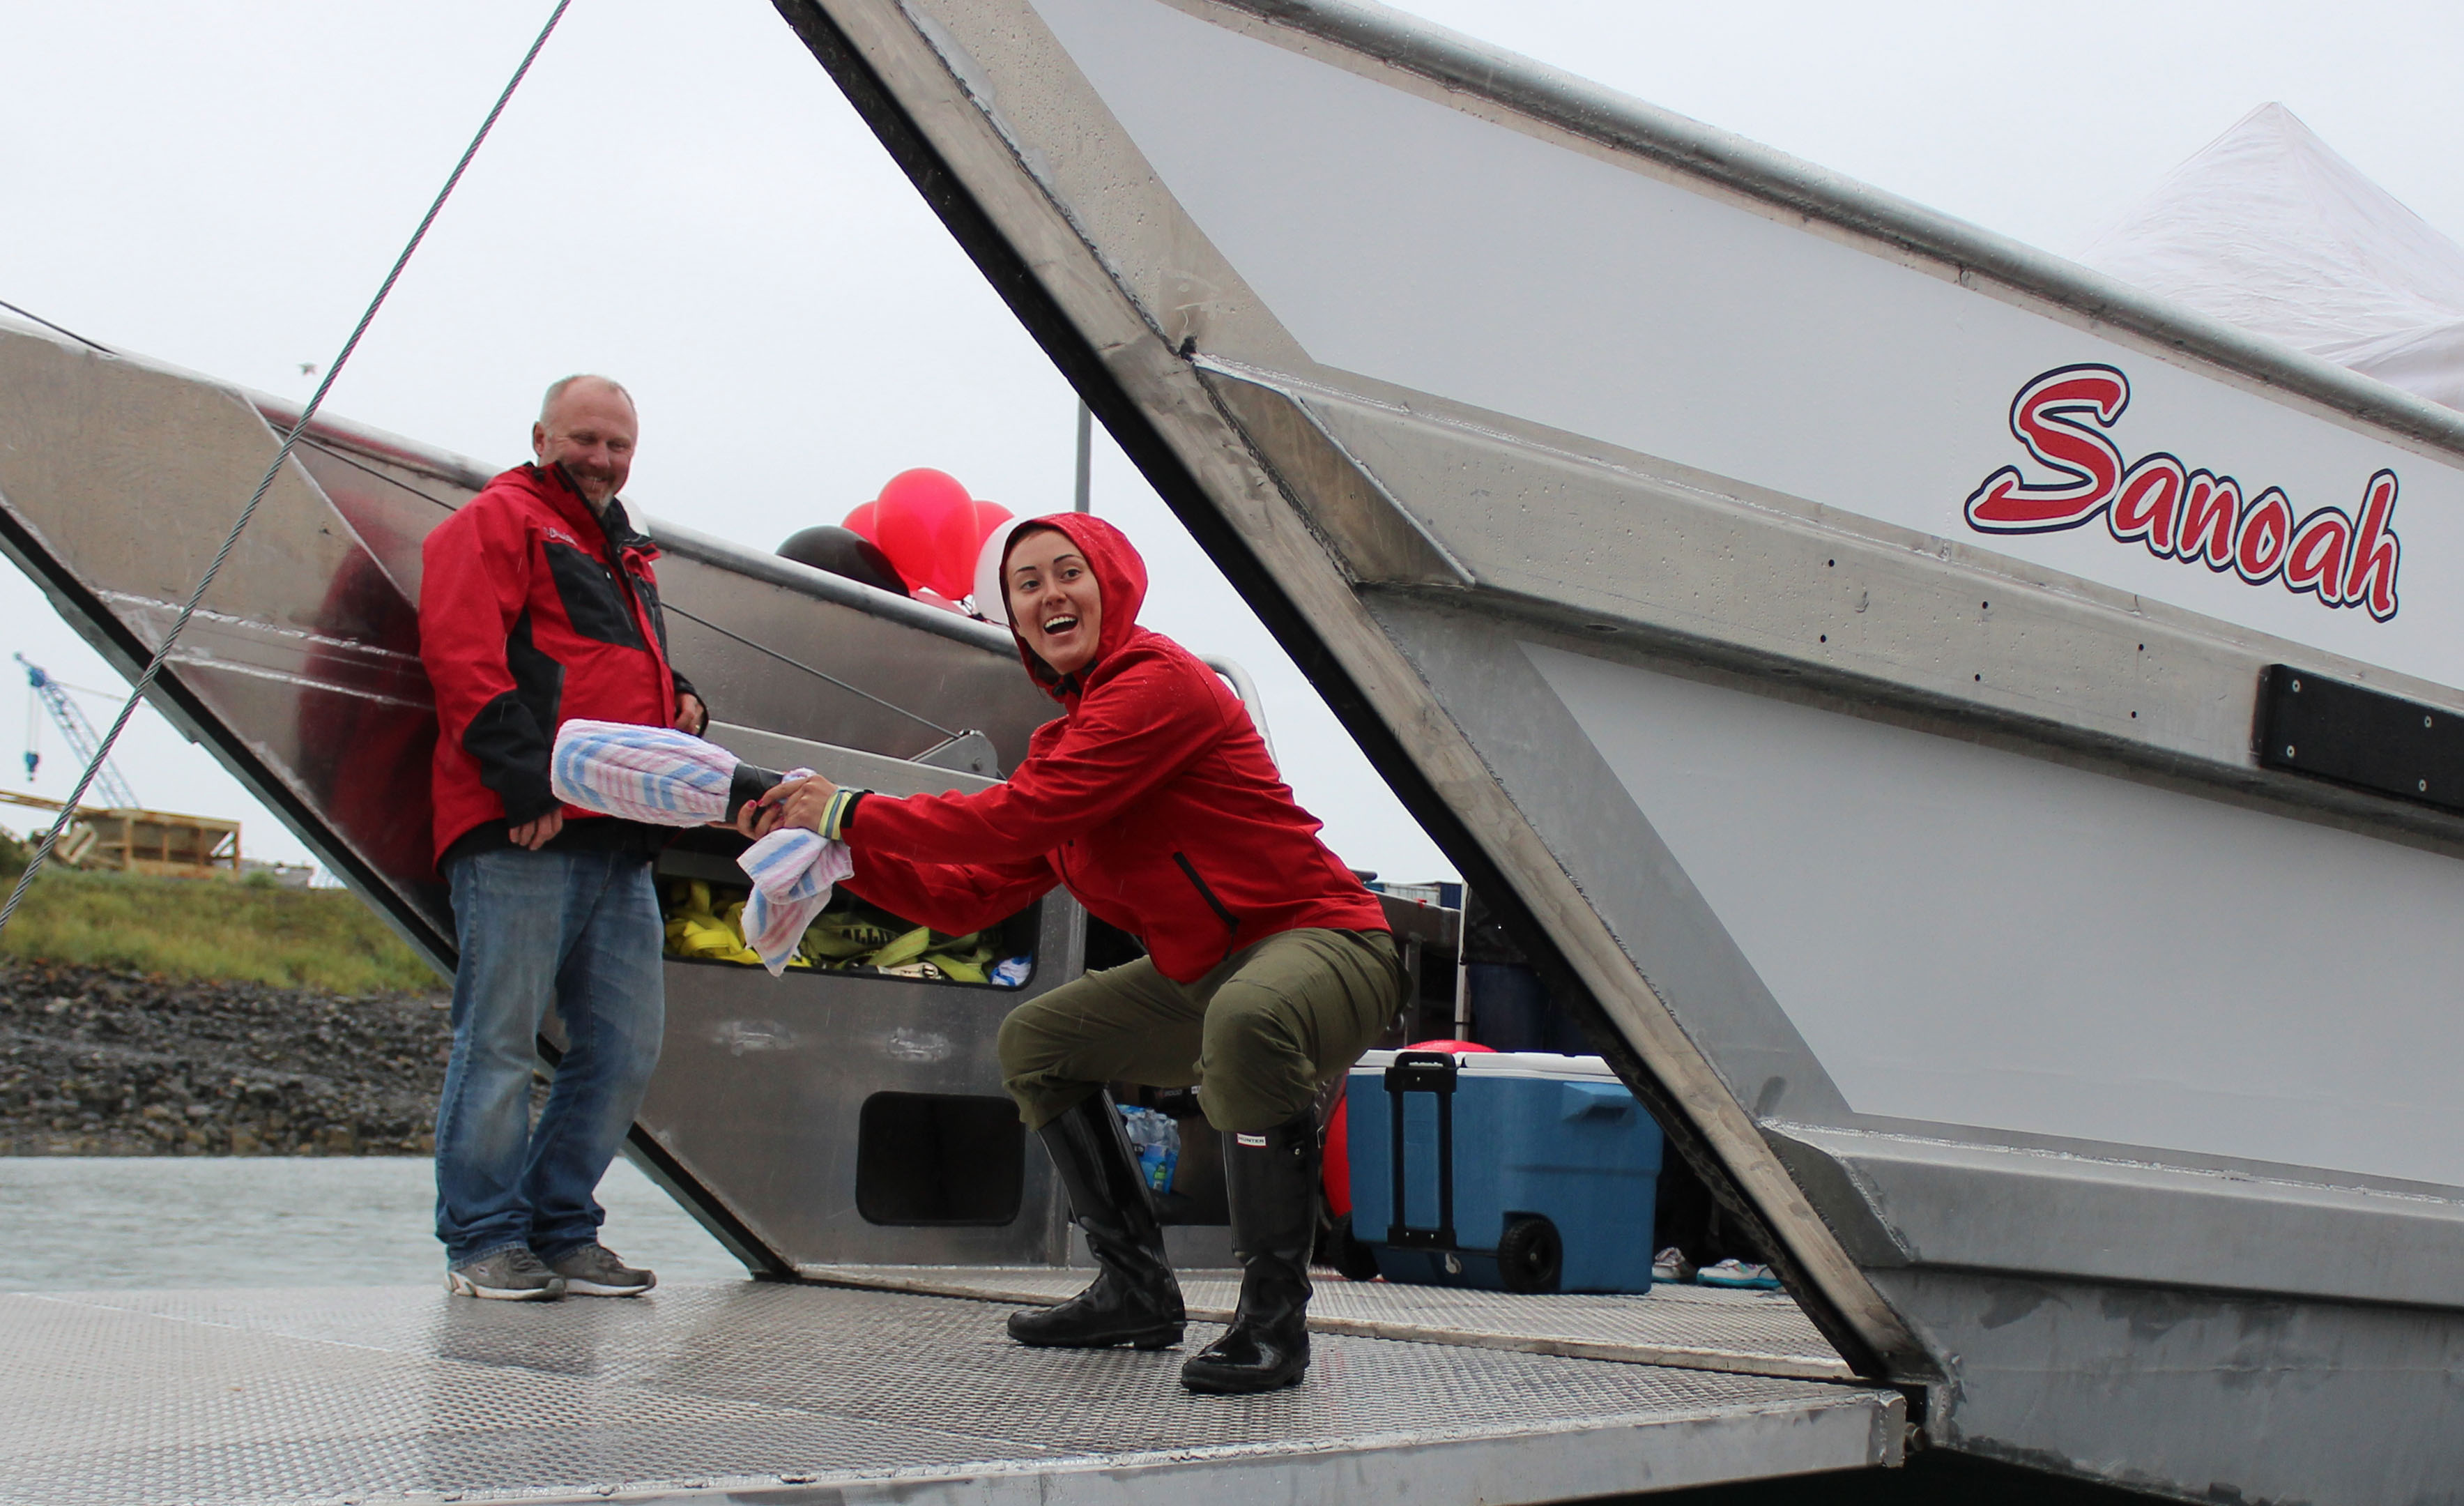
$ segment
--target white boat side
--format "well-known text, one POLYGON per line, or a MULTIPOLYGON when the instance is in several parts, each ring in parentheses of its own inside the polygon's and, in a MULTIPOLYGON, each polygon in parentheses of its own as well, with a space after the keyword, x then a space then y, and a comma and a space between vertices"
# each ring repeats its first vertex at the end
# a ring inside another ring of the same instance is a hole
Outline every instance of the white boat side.
POLYGON ((2339 780, 2252 746, 2279 667, 2385 693, 2434 722, 2464 709, 2456 572, 2464 566, 2464 416, 2158 305, 2075 268, 1380 10, 1259 0, 779 0, 784 13, 1031 330, 1303 664, 1418 814, 1510 919, 1673 1134, 1765 1223, 1792 1281, 1866 1373, 1931 1388, 1926 1430, 1941 1445, 2177 1494, 2385 1503, 2455 1499, 2464 1316, 2464 1012, 2452 1008, 2464 840, 2453 798, 2339 780))

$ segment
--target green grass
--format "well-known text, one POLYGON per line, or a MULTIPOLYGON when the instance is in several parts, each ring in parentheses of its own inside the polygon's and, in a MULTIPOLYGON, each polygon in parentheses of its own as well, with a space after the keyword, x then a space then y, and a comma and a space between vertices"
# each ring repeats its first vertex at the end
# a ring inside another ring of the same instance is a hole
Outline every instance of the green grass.
MULTIPOLYGON (((397 990, 429 992, 444 987, 437 975, 348 890, 290 891, 264 880, 187 879, 80 872, 46 867, 0 937, 0 957, 210 981, 242 981, 356 994, 397 990)), ((23 865, 22 848, 0 834, 0 877, 11 883, 23 865)))

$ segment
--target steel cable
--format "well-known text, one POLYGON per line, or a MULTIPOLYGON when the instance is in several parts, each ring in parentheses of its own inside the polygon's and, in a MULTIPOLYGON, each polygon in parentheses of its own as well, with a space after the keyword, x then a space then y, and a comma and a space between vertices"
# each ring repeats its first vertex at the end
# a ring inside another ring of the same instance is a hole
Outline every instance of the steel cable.
POLYGON ((505 85, 306 405, 189 596, 150 658, 58 815, 31 856, 5 904, 0 906, 0 932, 17 910, 31 883, 76 815, 78 806, 148 689, 154 684, 172 650, 372 321, 572 1, 558 0, 548 18, 505 85))
POLYGON ((920 714, 861 688, 759 642, 720 626, 667 600, 661 604, 665 609, 780 662, 952 738, 965 735, 920 714))
POLYGON ((112 355, 117 353, 100 343, 6 300, 0 300, 0 309, 5 309, 55 332, 75 340, 102 354, 112 355))

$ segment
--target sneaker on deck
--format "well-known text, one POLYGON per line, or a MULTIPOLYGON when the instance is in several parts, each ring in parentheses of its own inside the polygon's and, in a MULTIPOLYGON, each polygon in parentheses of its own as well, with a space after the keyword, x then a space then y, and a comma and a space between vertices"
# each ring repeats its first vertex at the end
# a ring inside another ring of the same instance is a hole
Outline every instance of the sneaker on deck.
POLYGON ((561 1297, 568 1288, 565 1280, 547 1267, 525 1246, 504 1246, 449 1269, 445 1282, 450 1293, 476 1297, 511 1300, 552 1300, 561 1297))
POLYGON ((1678 1247, 1670 1246, 1655 1254, 1652 1274, 1655 1282, 1671 1283, 1682 1283, 1693 1278, 1698 1269, 1678 1247))
POLYGON ((1782 1284, 1768 1265, 1744 1262, 1734 1258, 1728 1258, 1700 1269, 1695 1278, 1698 1284, 1720 1288, 1752 1290, 1778 1290, 1782 1284))
POLYGON ((653 1272, 626 1266, 618 1256, 595 1241, 563 1254, 548 1268, 562 1280, 567 1295, 589 1296, 634 1296, 649 1292, 656 1283, 653 1272))

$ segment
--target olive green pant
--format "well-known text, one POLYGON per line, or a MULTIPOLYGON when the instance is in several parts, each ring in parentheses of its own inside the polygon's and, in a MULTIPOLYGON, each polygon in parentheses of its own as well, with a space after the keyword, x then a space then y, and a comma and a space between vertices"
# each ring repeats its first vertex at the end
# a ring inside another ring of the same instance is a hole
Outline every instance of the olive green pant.
POLYGON ((1198 1086, 1204 1115, 1219 1131, 1258 1133, 1287 1122, 1309 1106, 1320 1085, 1352 1066, 1396 1017, 1406 1002, 1407 981, 1389 933, 1304 928, 1278 934, 1235 953, 1195 984, 1166 979, 1147 958, 1082 977, 1017 1008, 1002 1022, 998 1044, 1006 1085, 1029 1129, 1037 1129, 1115 1079, 1158 1087, 1198 1086))

